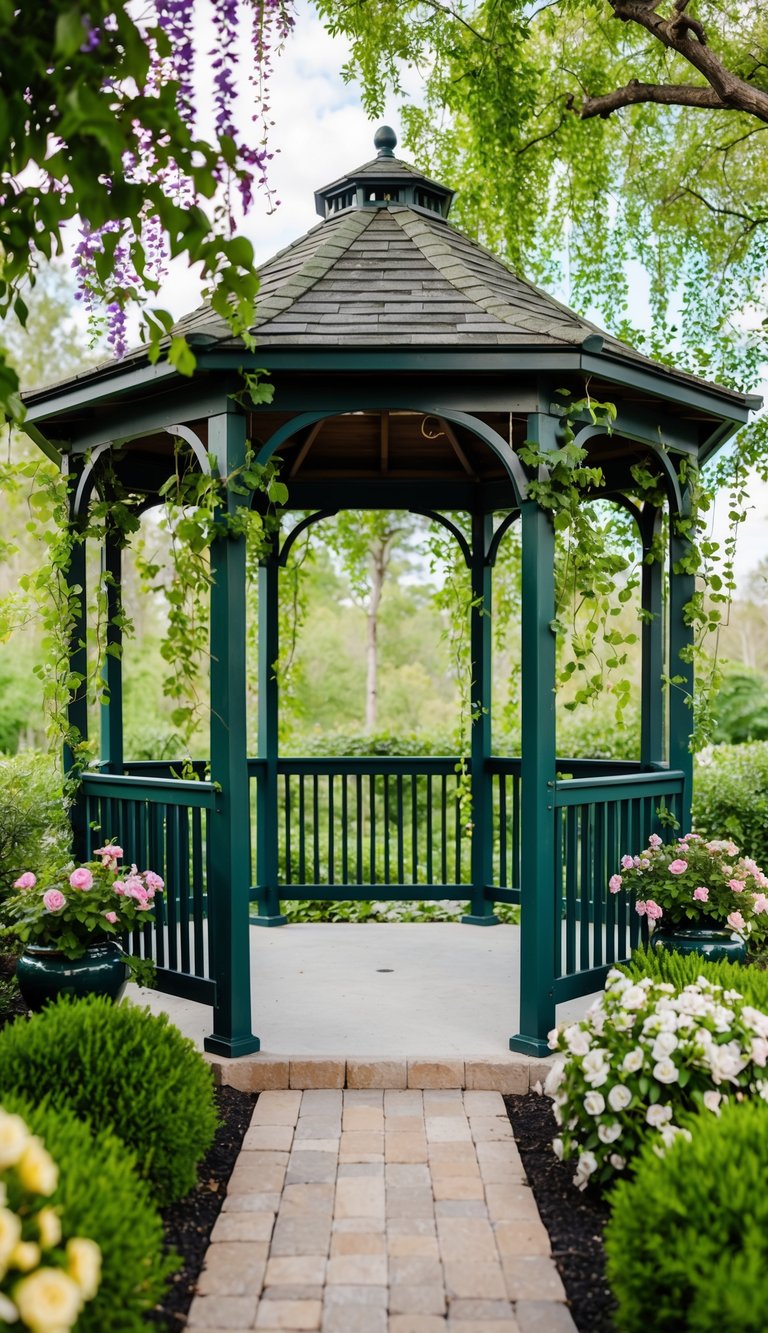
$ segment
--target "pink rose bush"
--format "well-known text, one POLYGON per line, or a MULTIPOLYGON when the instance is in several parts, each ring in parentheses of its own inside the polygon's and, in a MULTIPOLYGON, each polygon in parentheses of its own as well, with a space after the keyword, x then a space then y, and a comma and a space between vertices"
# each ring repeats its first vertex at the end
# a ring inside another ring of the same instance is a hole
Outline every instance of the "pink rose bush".
POLYGON ((3 907, 4 935, 13 936, 22 943, 54 947, 71 959, 82 956, 89 945, 119 938, 153 920, 154 900, 164 887, 163 879, 152 870, 139 871, 136 865, 120 867, 123 849, 115 844, 106 844, 94 854, 99 858, 79 867, 69 866, 55 874, 42 877, 42 883, 32 871, 25 871, 16 881, 8 901, 3 907))
POLYGON ((559 1057, 547 1078, 543 1091, 552 1098, 559 1131, 552 1145, 558 1158, 575 1162, 574 1185, 583 1190, 591 1181, 605 1183, 624 1170, 641 1146, 650 1139, 662 1154, 678 1135, 688 1133, 680 1118, 695 1110, 717 1114, 725 1103, 751 1095, 768 1101, 768 1015, 749 1005, 737 990, 726 990, 702 976, 682 990, 645 976, 637 983, 617 968, 607 974, 605 991, 582 1020, 559 1026, 549 1034, 549 1046, 559 1057))
POLYGON ((651 835, 647 848, 639 855, 623 854, 619 872, 610 876, 608 888, 611 893, 628 892, 635 896, 635 911, 653 924, 658 922, 675 927, 690 925, 727 929, 745 939, 749 937, 756 943, 762 943, 768 936, 768 877, 752 859, 741 854, 739 848, 729 840, 705 840, 692 832, 666 845, 658 835, 651 835))

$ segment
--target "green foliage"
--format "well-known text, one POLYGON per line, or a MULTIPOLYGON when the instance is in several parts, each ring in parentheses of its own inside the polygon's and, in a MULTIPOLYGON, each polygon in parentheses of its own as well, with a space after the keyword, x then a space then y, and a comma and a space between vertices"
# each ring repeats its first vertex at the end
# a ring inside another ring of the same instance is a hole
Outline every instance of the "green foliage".
POLYGON ((31 1130, 42 1139, 59 1168, 59 1184, 50 1204, 60 1209, 64 1241, 77 1234, 96 1239, 102 1254, 101 1284, 95 1298, 86 1305, 77 1322, 78 1333, 139 1333, 146 1329, 148 1313, 163 1295, 168 1279, 178 1266, 177 1257, 164 1251, 162 1224, 147 1184, 138 1177, 133 1156, 115 1133, 94 1131, 76 1112, 64 1106, 53 1107, 29 1091, 27 1101, 12 1091, 3 1094, 4 1110, 21 1115, 31 1130))
POLYGON ((768 1196, 761 1186, 768 1171, 768 1106, 760 1101, 726 1106, 718 1117, 702 1115, 692 1122, 690 1142, 679 1137, 660 1160, 650 1145, 638 1159, 634 1180, 619 1183, 611 1199, 611 1215, 605 1234, 607 1277, 618 1303, 617 1326, 624 1333, 680 1333, 712 1333, 716 1330, 738 1329, 740 1333, 763 1333, 768 1295, 768 1196))
MULTIPOLYGON (((105 0, 89 0, 87 14, 68 0, 50 0, 42 22, 38 9, 0 4, 0 144, 0 230, 4 238, 0 290, 0 316, 13 309, 23 325, 27 306, 22 294, 44 260, 61 251, 63 228, 79 215, 93 228, 114 224, 97 265, 97 280, 109 300, 122 304, 140 297, 135 287, 120 287, 114 276, 114 255, 119 246, 130 255, 132 267, 152 292, 158 285, 147 276, 148 259, 140 224, 147 213, 157 219, 173 254, 200 266, 215 310, 238 333, 245 333, 252 322, 257 284, 251 245, 241 237, 224 234, 223 217, 210 218, 198 202, 191 208, 182 194, 168 188, 167 179, 178 171, 191 182, 195 199, 209 200, 216 191, 216 169, 233 142, 223 135, 208 141, 194 137, 184 120, 175 80, 150 81, 146 30, 128 7, 105 0), (141 182, 126 180, 125 162, 140 159, 145 168, 141 182), (153 164, 142 150, 144 136, 153 144, 153 164), (88 38, 97 33, 96 51, 88 38)), ((0 349, 0 410, 3 416, 21 417, 17 375, 0 349)), ((155 307, 145 311, 145 331, 154 360, 173 321, 168 312, 155 307)), ((195 364, 188 347, 175 340, 170 345, 170 357, 184 374, 195 364)), ((167 39, 158 28, 151 35, 167 55, 167 39)), ((240 168, 229 163, 234 179, 240 168)))
POLYGON ((662 949, 640 948, 633 952, 630 961, 617 966, 635 982, 647 977, 660 982, 673 984, 675 991, 681 991, 685 986, 694 984, 702 974, 713 984, 721 986, 725 990, 736 990, 755 1008, 768 1013, 768 972, 752 967, 723 960, 713 961, 694 954, 683 954, 662 949))
POLYGON ((762 865, 768 864, 768 742, 756 741, 750 744, 714 747, 703 754, 696 767, 694 785, 693 818, 695 829, 707 838, 732 838, 750 856, 762 865))
POLYGON ((27 751, 13 758, 0 759, 0 898, 4 898, 17 877, 30 867, 62 862, 69 856, 71 835, 62 790, 62 779, 56 760, 27 751))
POLYGON ((713 707, 716 720, 713 739, 717 743, 738 744, 768 740, 768 676, 734 662, 723 664, 721 679, 713 707))
POLYGON ((52 1105, 68 1107, 99 1130, 112 1130, 136 1157, 138 1172, 148 1183, 159 1206, 181 1198, 195 1183, 196 1165, 213 1140, 216 1124, 211 1071, 190 1040, 181 1036, 164 1015, 156 1015, 128 1004, 115 1006, 99 996, 71 1002, 60 1000, 24 1021, 0 1030, 0 1091, 30 1098, 50 1097, 52 1105))
MULTIPOLYGON (((457 922, 469 910, 468 903, 449 900, 436 900, 378 901, 352 900, 337 902, 322 900, 281 900, 281 910, 290 922, 330 922, 337 923, 394 922, 398 923, 417 922, 457 922)), ((518 905, 498 904, 493 909, 504 924, 520 924, 520 909, 518 905)))

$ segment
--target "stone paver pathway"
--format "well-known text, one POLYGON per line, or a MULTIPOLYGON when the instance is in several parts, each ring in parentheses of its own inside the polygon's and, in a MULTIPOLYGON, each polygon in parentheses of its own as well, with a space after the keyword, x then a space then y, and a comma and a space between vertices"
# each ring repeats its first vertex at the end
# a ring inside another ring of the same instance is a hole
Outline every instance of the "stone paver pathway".
POLYGON ((265 1091, 259 1098, 213 1234, 187 1327, 212 1333, 278 1330, 340 1333, 575 1333, 546 1233, 526 1178, 499 1092, 394 1090, 265 1091))

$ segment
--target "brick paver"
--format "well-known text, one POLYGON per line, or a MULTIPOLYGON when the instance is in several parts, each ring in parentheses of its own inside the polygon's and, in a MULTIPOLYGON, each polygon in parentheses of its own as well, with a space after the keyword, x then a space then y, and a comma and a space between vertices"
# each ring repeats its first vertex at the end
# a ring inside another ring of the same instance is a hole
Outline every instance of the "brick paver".
POLYGON ((482 1333, 576 1333, 565 1296, 499 1093, 432 1087, 434 1068, 424 1061, 410 1087, 380 1089, 363 1087, 262 1091, 212 1237, 188 1320, 189 1329, 299 1333, 482 1333))

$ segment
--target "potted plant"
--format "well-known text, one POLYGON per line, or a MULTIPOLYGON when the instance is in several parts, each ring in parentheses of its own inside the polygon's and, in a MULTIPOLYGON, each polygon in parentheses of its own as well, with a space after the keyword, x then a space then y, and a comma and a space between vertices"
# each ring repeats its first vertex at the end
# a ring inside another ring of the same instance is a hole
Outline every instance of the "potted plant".
POLYGON ((751 947, 762 944, 768 934, 768 878, 752 859, 743 855, 732 840, 705 840, 697 834, 691 832, 666 845, 657 834, 650 835, 648 846, 640 855, 623 855, 620 870, 609 879, 610 893, 628 892, 635 896, 635 911, 649 922, 653 946, 744 961, 749 940, 751 947))
POLYGON ((124 850, 111 842, 93 852, 95 859, 77 867, 72 864, 52 874, 44 874, 39 881, 35 873, 27 870, 17 879, 3 909, 3 935, 14 937, 24 948, 15 968, 21 993, 30 1008, 37 1009, 62 991, 77 995, 97 991, 117 1000, 122 995, 129 975, 145 983, 152 979, 152 963, 126 953, 120 941, 124 936, 154 920, 153 902, 164 886, 161 877, 150 870, 139 872, 136 866, 119 866, 124 850))

